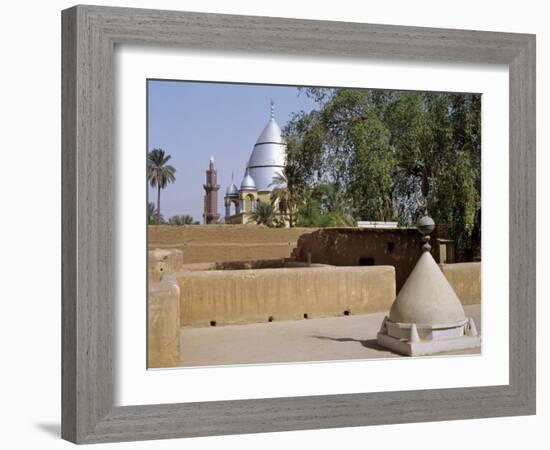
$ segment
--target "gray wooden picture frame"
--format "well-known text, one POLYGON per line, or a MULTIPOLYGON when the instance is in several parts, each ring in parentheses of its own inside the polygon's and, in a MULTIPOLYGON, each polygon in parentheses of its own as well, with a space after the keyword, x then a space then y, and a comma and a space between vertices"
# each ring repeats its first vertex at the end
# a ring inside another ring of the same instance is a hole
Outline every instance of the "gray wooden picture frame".
POLYGON ((78 443, 87 443, 280 431, 535 414, 535 35, 350 23, 88 6, 76 6, 62 12, 62 396, 62 438, 78 443), (422 61, 506 64, 509 68, 510 183, 509 384, 498 386, 279 398, 114 407, 113 399, 113 314, 115 265, 113 258, 115 199, 113 177, 114 146, 113 141, 113 56, 115 45, 127 43, 174 47, 283 54, 362 58, 371 57, 422 61))

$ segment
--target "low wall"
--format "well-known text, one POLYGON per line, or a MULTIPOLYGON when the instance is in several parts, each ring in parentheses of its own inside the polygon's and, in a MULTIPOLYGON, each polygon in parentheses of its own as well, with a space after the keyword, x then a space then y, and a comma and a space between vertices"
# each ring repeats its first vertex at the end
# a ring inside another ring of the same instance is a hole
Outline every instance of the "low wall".
POLYGON ((147 309, 148 316, 147 349, 147 367, 151 368, 172 367, 176 367, 180 365, 179 357, 180 353, 180 290, 173 275, 166 275, 160 283, 149 283, 147 309))
POLYGON ((481 263, 477 262, 466 263, 444 264, 440 265, 442 271, 453 288, 463 305, 480 304, 481 302, 481 263))
MULTIPOLYGON (((168 225, 148 225, 148 248, 157 252, 164 250, 179 250, 178 263, 191 264, 284 259, 292 258, 297 261, 340 266, 392 265, 395 269, 397 292, 401 288, 421 254, 421 236, 415 228, 382 229, 378 228, 272 228, 255 225, 225 225, 189 225, 178 226, 168 225)), ((432 254, 437 262, 440 262, 440 244, 437 231, 432 234, 431 243, 433 247, 432 254)), ((163 260, 150 260, 149 269, 156 265, 163 260)), ((151 279, 155 281, 158 274, 150 272, 151 279)))
POLYGON ((182 251, 183 263, 193 263, 277 259, 289 258, 300 236, 307 233, 311 233, 316 228, 270 228, 265 226, 251 225, 190 225, 186 226, 164 225, 148 225, 148 249, 156 249, 177 249, 182 251))
POLYGON ((389 310, 395 298, 395 272, 393 267, 378 266, 376 267, 319 267, 246 270, 183 272, 176 274, 177 282, 180 288, 180 317, 182 326, 203 326, 259 322, 267 322, 271 320, 291 320, 309 318, 350 314, 364 314, 389 310))
POLYGON ((148 273, 148 283, 159 282, 163 274, 176 272, 180 270, 183 264, 183 255, 181 251, 176 249, 158 249, 148 250, 148 263, 147 267, 148 273))
MULTIPOLYGON (((203 263, 178 266, 184 271, 177 273, 156 273, 163 278, 160 282, 149 282, 148 298, 148 368, 179 366, 180 341, 179 336, 181 326, 206 326, 242 323, 265 322, 272 320, 294 320, 308 318, 349 314, 364 314, 389 311, 396 295, 394 267, 388 266, 354 267, 337 267, 314 264, 306 266, 286 261, 292 267, 272 268, 257 268, 273 262, 260 261, 253 263, 203 263), (241 270, 218 270, 227 267, 241 270)), ((481 300, 481 263, 458 263, 439 266, 464 305, 479 304, 481 300)), ((170 267, 179 265, 181 255, 177 252, 166 254, 159 251, 151 255, 159 264, 163 263, 170 267)))
MULTIPOLYGON (((310 261, 314 263, 342 266, 367 266, 390 265, 395 268, 397 293, 399 291, 414 267, 421 254, 421 235, 416 228, 327 228, 314 230, 301 236, 291 256, 298 261, 310 261)), ((438 263, 441 254, 440 249, 441 242, 438 238, 437 230, 431 235, 432 255, 438 263)))

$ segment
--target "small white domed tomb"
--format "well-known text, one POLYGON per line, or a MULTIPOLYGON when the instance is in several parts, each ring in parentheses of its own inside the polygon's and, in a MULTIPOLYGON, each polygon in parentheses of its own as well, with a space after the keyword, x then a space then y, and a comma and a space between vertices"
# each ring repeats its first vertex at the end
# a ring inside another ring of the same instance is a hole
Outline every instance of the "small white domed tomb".
MULTIPOLYGON (((465 312, 459 299, 430 253, 429 236, 424 236, 423 253, 399 293, 391 308, 389 315, 385 317, 377 336, 378 344, 395 352, 409 356, 419 356, 473 348, 481 346, 481 340, 473 319, 465 317, 465 312)), ((424 232, 419 225, 420 232, 427 235, 431 230, 424 232)))

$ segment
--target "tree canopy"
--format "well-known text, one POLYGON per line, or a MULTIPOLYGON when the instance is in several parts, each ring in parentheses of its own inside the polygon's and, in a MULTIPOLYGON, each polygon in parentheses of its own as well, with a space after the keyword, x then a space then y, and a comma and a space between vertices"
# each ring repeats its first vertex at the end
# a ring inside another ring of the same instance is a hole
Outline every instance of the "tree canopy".
POLYGON ((195 224, 195 221, 191 215, 186 214, 184 215, 175 215, 169 218, 168 223, 168 224, 173 225, 190 225, 195 224))
POLYGON ((258 202, 255 210, 252 214, 251 219, 256 223, 260 225, 265 225, 270 227, 275 226, 276 221, 276 217, 274 208, 272 204, 268 202, 258 202))
POLYGON ((302 91, 317 102, 318 107, 309 113, 301 112, 294 115, 284 129, 288 145, 286 174, 292 174, 292 189, 301 194, 295 222, 300 225, 343 224, 357 220, 396 220, 402 225, 413 225, 422 209, 425 195, 429 213, 438 224, 445 224, 456 243, 458 253, 472 253, 480 242, 481 198, 481 96, 476 94, 418 92, 341 88, 334 89, 306 88, 302 91), (330 190, 330 196, 338 198, 338 220, 327 220, 327 209, 321 198, 327 199, 330 190))

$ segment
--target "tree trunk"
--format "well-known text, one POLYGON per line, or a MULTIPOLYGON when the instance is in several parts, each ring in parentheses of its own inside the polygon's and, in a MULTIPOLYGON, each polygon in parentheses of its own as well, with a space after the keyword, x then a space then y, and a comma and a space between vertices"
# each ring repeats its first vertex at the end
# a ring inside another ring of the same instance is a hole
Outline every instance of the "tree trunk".
POLYGON ((289 226, 291 229, 294 225, 293 220, 293 213, 292 208, 289 208, 289 226))
POLYGON ((160 223, 160 185, 157 185, 157 225, 161 224, 160 223))

